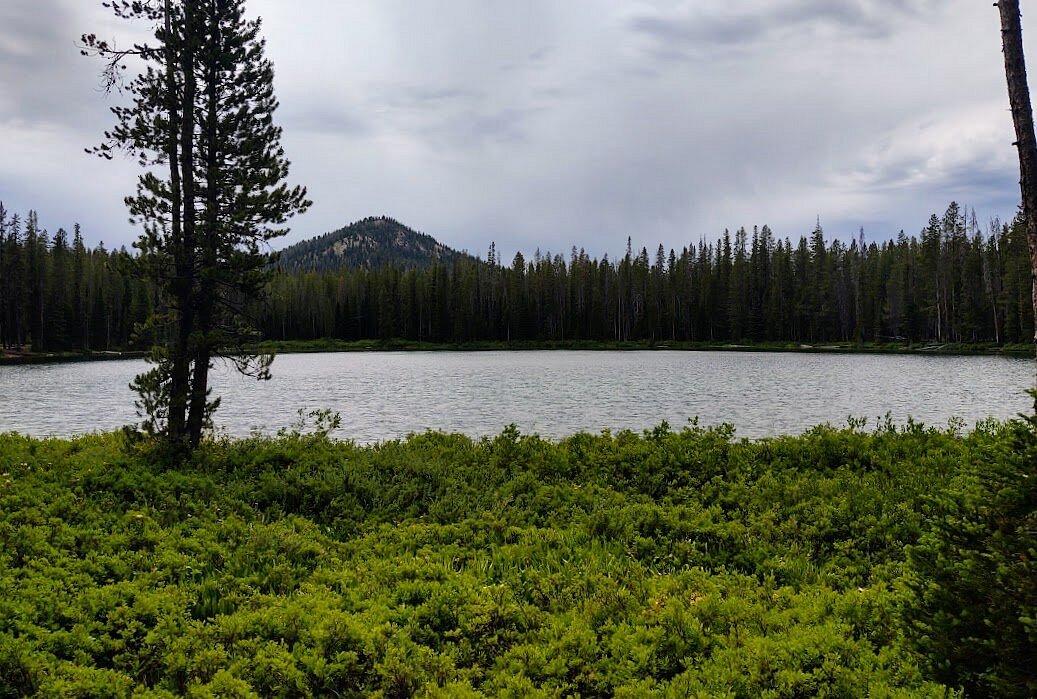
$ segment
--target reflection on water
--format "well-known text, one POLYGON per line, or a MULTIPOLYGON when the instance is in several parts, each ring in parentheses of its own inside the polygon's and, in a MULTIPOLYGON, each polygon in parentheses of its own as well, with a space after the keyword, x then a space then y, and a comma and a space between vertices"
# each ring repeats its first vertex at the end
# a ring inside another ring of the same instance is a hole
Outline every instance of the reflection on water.
MULTIPOLYGON (((342 414, 341 436, 364 442, 380 441, 430 429, 480 436, 494 434, 513 422, 523 431, 558 437, 582 430, 645 429, 666 420, 675 427, 696 416, 702 424, 732 423, 740 435, 753 437, 798 432, 823 421, 842 425, 849 416, 869 418, 869 425, 888 412, 899 422, 911 417, 929 424, 944 425, 954 416, 972 423, 987 416, 1011 417, 1031 405, 1025 391, 1033 377, 1033 360, 978 356, 854 355, 735 352, 681 352, 531 351, 527 352, 432 352, 281 355, 275 362, 273 381, 261 384, 239 377, 229 368, 217 367, 215 392, 224 398, 217 419, 220 428, 235 436, 257 430, 268 434, 295 423, 298 410, 331 409, 342 414)), ((136 419, 129 381, 146 366, 140 360, 27 366, 0 366, 0 431, 17 431, 34 435, 66 435, 117 428, 136 419)))

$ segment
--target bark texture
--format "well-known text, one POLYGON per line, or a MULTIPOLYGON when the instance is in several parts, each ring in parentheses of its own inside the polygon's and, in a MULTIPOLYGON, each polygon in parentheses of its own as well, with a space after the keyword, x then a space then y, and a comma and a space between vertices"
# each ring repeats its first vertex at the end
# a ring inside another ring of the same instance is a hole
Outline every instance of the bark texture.
MULTIPOLYGON (((1019 9, 1019 0, 1002 0, 996 4, 1001 12, 1001 38, 1005 55, 1005 76, 1008 80, 1008 100, 1012 110, 1012 121, 1015 125, 1015 144, 1019 152, 1019 188, 1022 194, 1022 212, 1027 224, 1027 242, 1030 247, 1031 298, 1034 310, 1034 345, 1037 349, 1037 138, 1034 134, 1034 117, 1033 106, 1030 102, 1030 87, 1027 81, 1027 61, 1022 49, 1022 18, 1019 9)), ((1034 386, 1034 413, 1037 413, 1037 377, 1034 386)))
MULTIPOLYGON (((1016 142, 1020 163, 1020 185, 1031 263, 1033 310, 1037 321, 1037 138, 1034 131, 1033 115, 1026 71, 1022 35, 1020 5, 1019 0, 1001 0, 997 3, 1000 13, 1004 56, 1009 97, 1016 135, 1016 142)), ((1037 342, 1037 325, 1035 325, 1035 342, 1037 342)))

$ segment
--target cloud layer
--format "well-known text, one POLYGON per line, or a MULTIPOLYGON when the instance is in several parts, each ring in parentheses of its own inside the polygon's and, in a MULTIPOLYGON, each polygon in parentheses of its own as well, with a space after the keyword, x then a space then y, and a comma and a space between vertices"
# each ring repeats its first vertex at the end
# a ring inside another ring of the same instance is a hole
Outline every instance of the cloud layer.
MULTIPOLYGON (((741 0, 729 3, 658 0, 616 1, 358 0, 354 2, 253 0, 250 7, 265 20, 294 178, 309 187, 316 206, 295 223, 291 239, 302 239, 371 214, 388 213, 455 246, 481 252, 494 239, 502 250, 565 249, 576 243, 596 254, 621 251, 628 235, 650 247, 660 240, 674 247, 739 226, 768 223, 783 235, 800 236, 820 214, 830 232, 847 236, 863 224, 874 238, 917 229, 953 197, 977 209, 981 217, 1012 214, 1018 197, 1010 120, 1003 82, 997 14, 987 3, 937 0, 741 0)), ((108 125, 110 99, 98 91, 97 65, 79 56, 74 41, 84 31, 126 36, 99 5, 86 0, 3 0, 0 14, 0 196, 11 209, 37 208, 49 228, 81 221, 91 241, 119 245, 133 240, 120 199, 134 187, 133 163, 96 161, 82 153, 108 125)))

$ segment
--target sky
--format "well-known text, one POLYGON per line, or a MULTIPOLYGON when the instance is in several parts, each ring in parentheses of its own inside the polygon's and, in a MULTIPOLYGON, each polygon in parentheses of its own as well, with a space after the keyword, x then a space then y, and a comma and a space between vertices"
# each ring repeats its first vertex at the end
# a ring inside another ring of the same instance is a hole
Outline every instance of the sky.
MULTIPOLYGON (((293 221, 286 245, 373 215, 389 215, 456 248, 482 253, 493 240, 502 252, 583 248, 593 255, 622 253, 629 235, 636 245, 678 247, 741 227, 768 224, 778 235, 796 238, 812 230, 819 216, 828 234, 849 239, 861 226, 872 241, 918 230, 953 199, 975 209, 981 221, 1013 215, 1018 201, 1017 164, 1003 71, 997 9, 977 0, 524 0, 249 0, 250 11, 263 17, 293 182, 307 185, 314 207, 293 221)), ((98 0, 0 0, 0 199, 10 211, 38 210, 42 224, 52 230, 79 221, 89 244, 128 245, 136 236, 121 199, 133 190, 138 173, 132 160, 103 161, 84 153, 113 122, 108 108, 119 101, 100 90, 99 63, 79 55, 76 40, 84 31, 126 43, 137 30, 110 17, 98 0)), ((1037 58, 1037 12, 1032 25, 1024 14, 1028 54, 1037 58)))

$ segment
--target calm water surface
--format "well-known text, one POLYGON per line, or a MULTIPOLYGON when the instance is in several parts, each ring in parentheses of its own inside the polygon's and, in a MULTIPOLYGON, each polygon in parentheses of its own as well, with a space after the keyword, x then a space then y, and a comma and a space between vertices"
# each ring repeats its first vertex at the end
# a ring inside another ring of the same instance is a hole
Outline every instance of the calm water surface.
MULTIPOLYGON (((732 423, 740 435, 753 437, 800 432, 818 423, 844 424, 848 416, 875 418, 890 413, 897 422, 911 417, 928 424, 946 425, 953 416, 971 423, 988 416, 1006 418, 1026 409, 1030 400, 1024 392, 1033 380, 1033 360, 983 356, 845 355, 780 353, 682 352, 531 351, 527 352, 444 352, 307 354, 280 356, 274 364, 274 380, 261 384, 240 377, 224 366, 215 370, 215 392, 224 397, 217 419, 220 429, 239 437, 254 431, 271 433, 296 422, 298 410, 330 409, 342 415, 341 436, 363 442, 387 440, 430 429, 480 436, 494 434, 512 422, 524 431, 555 437, 583 430, 645 429, 666 420, 676 427, 697 416, 702 424, 732 423)), ((114 429, 136 420, 129 381, 146 366, 141 360, 28 366, 0 366, 0 432, 15 431, 38 436, 75 434, 114 429)))

